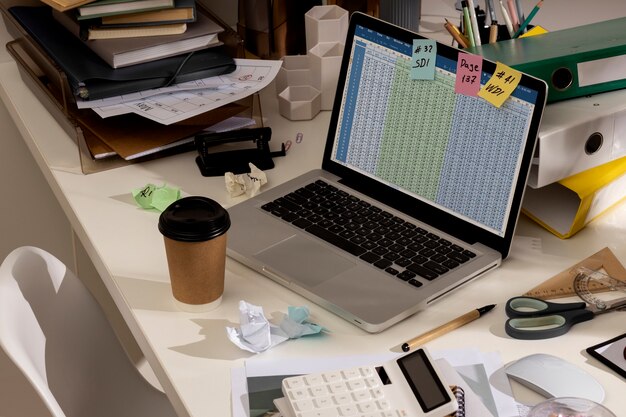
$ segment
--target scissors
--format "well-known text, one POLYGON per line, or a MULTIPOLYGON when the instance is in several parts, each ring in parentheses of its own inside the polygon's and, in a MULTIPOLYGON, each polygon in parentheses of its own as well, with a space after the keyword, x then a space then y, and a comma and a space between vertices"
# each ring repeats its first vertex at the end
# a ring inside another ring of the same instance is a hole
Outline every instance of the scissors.
POLYGON ((535 340, 555 337, 565 334, 575 324, 589 320, 600 314, 614 310, 626 308, 626 297, 617 299, 597 305, 588 305, 584 302, 560 303, 550 302, 531 297, 522 296, 509 299, 506 304, 506 313, 509 318, 505 324, 505 330, 508 335, 516 339, 535 340))

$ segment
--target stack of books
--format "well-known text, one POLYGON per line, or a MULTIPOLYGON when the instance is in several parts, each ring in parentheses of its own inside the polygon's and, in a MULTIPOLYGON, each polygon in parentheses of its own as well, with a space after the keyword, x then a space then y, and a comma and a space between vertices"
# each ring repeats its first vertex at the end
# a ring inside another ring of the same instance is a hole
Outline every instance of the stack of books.
MULTIPOLYGON (((93 159, 99 155, 118 155, 123 158, 125 148, 135 144, 133 155, 166 148, 244 110, 239 106, 195 116, 178 124, 165 126, 136 115, 120 115, 104 120, 91 110, 77 108, 77 101, 117 97, 229 73, 237 68, 229 46, 222 47, 222 33, 230 44, 231 30, 194 0, 43 0, 41 5, 14 5, 2 10, 26 37, 21 42, 37 44, 37 48, 16 49, 42 57, 47 62, 42 67, 39 58, 34 60, 39 68, 55 68, 60 76, 48 75, 66 85, 55 86, 47 92, 54 95, 59 88, 63 97, 55 97, 64 114, 76 128, 78 138, 82 136, 93 159), (129 139, 119 147, 110 140, 122 137, 129 139), (145 141, 143 136, 148 136, 151 141, 145 141)), ((24 65, 31 66, 27 58, 24 65)))
POLYGON ((52 15, 54 19, 82 41, 113 68, 119 68, 206 48, 220 44, 218 35, 223 29, 203 14, 197 13, 195 0, 91 0, 86 3, 82 0, 76 0, 75 5, 69 5, 70 0, 43 0, 52 7, 52 15), (69 3, 57 4, 58 1, 69 3))
POLYGON ((168 31, 170 27, 179 25, 139 25, 115 28, 104 28, 104 26, 92 26, 92 23, 85 24, 67 12, 61 12, 54 10, 52 14, 55 20, 61 24, 74 35, 82 41, 113 68, 120 68, 175 55, 179 55, 217 45, 220 43, 218 37, 221 27, 204 15, 199 15, 192 24, 182 23, 182 31, 174 33, 159 33, 168 31))
POLYGON ((88 40, 130 38, 138 37, 181 34, 187 30, 187 24, 196 21, 196 15, 195 0, 96 0, 78 7, 71 18, 81 25, 83 38, 88 40))

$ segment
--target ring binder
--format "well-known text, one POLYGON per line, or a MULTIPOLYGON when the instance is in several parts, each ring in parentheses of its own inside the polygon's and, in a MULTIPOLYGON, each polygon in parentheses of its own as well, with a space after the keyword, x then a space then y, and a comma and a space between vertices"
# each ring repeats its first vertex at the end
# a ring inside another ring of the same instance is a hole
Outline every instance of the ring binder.
POLYGON ((454 417, 464 417, 466 416, 465 409, 465 393, 463 389, 459 386, 452 386, 451 389, 453 393, 455 396, 458 406, 456 413, 455 411, 454 417))
POLYGON ((549 86, 548 103, 552 102, 599 93, 622 89, 626 86, 626 78, 623 71, 626 60, 626 33, 624 29, 626 17, 619 18, 523 38, 512 39, 470 48, 469 52, 481 55, 485 58, 502 62, 518 70, 544 80, 549 86))

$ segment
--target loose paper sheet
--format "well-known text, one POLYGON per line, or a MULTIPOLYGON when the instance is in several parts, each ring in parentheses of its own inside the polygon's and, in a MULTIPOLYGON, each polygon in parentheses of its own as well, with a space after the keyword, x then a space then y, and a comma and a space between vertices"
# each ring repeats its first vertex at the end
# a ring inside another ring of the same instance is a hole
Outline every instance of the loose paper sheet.
POLYGON ((217 108, 223 105, 239 100, 259 91, 268 85, 275 77, 283 61, 236 59, 237 68, 233 73, 177 84, 170 87, 143 91, 135 93, 98 100, 78 101, 78 108, 91 108, 103 118, 129 113, 134 113, 165 125, 169 125, 217 108))
MULTIPOLYGON (((295 375, 347 368, 351 367, 383 363, 398 356, 398 353, 388 351, 374 355, 359 355, 343 356, 247 360, 244 368, 233 368, 231 373, 233 417, 258 417, 270 410, 264 406, 273 406, 269 400, 272 396, 281 397, 280 382, 285 377, 295 375)), ((440 351, 429 351, 434 360, 445 359, 464 380, 495 417, 519 417, 518 405, 514 399, 508 379, 503 372, 498 372, 502 366, 500 356, 495 352, 481 352, 476 349, 452 349, 440 351), (480 373, 482 378, 476 378, 480 373)))

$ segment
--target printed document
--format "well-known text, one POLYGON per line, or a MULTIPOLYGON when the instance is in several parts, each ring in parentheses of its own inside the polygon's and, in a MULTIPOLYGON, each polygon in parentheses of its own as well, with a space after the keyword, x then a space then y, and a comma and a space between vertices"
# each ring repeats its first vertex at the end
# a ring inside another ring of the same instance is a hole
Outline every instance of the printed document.
POLYGON ((244 98, 259 91, 271 83, 280 68, 282 61, 239 59, 235 59, 237 67, 233 73, 177 84, 172 86, 97 100, 82 100, 77 102, 78 108, 91 108, 103 118, 129 113, 134 113, 164 125, 169 125, 217 108, 221 106, 244 98))

